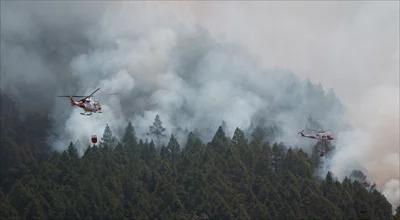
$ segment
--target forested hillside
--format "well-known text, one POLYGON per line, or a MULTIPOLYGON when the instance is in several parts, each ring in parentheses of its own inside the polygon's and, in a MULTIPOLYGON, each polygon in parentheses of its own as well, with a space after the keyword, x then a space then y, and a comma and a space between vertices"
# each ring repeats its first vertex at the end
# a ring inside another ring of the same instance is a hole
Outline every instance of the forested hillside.
MULTIPOLYGON (((20 118, 16 107, 10 104, 12 100, 2 95, 1 134, 1 172, 0 219, 393 219, 391 206, 382 194, 373 187, 367 185, 363 182, 349 178, 339 181, 329 172, 323 180, 315 175, 320 156, 316 150, 311 156, 299 149, 288 149, 285 145, 277 143, 269 143, 266 132, 261 128, 255 129, 250 137, 246 137, 243 131, 237 128, 232 138, 226 136, 223 130, 220 126, 211 141, 206 144, 191 132, 182 146, 172 135, 167 145, 158 144, 156 139, 147 141, 137 139, 133 125, 129 123, 122 138, 114 137, 108 125, 99 144, 89 146, 81 157, 72 142, 65 152, 52 152, 45 142, 50 128, 50 121, 46 116, 34 115, 20 118)), ((156 136, 160 130, 156 123, 149 128, 156 136)))

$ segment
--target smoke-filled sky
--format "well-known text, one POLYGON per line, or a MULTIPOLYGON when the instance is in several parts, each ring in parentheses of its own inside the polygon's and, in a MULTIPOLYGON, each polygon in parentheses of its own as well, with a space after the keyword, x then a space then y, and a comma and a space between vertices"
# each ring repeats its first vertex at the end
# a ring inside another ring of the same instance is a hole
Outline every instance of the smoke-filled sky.
POLYGON ((309 114, 325 128, 332 129, 337 135, 336 149, 331 158, 326 160, 326 167, 340 177, 347 175, 354 169, 361 169, 380 188, 392 204, 398 205, 400 197, 399 162, 399 2, 292 2, 66 2, 1 2, 1 89, 17 97, 20 106, 28 111, 49 111, 56 124, 55 136, 49 140, 58 149, 62 149, 71 140, 86 140, 93 134, 101 135, 105 125, 110 124, 116 134, 120 134, 128 120, 132 121, 139 136, 143 137, 156 114, 159 114, 168 132, 183 136, 187 131, 194 130, 207 141, 224 120, 230 136, 236 126, 248 130, 260 123, 279 126, 281 133, 276 140, 285 142, 291 146, 307 146, 306 142, 297 137, 297 131, 305 126, 309 114), (81 116, 78 109, 71 109, 66 101, 54 96, 58 95, 85 94, 98 87, 102 88, 97 98, 102 101, 104 113, 89 117, 81 116), (114 96, 100 96, 104 93, 118 93, 114 96))

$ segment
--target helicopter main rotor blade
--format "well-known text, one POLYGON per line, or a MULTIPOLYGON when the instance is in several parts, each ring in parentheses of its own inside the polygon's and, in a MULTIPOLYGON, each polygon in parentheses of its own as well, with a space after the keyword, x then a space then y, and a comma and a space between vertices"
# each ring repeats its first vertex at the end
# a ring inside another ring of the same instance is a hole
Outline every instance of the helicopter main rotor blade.
POLYGON ((109 96, 114 95, 118 95, 120 93, 108 93, 106 94, 102 94, 102 96, 109 96))
MULTIPOLYGON (((93 91, 90 95, 85 96, 69 95, 61 95, 57 97, 69 97, 80 98, 84 98, 79 101, 82 101, 90 97, 99 90, 101 89, 99 88, 97 88, 97 89, 93 91)), ((107 94, 110 95, 115 95, 113 94, 107 94)))
POLYGON ((90 95, 86 96, 84 96, 84 98, 79 101, 83 101, 90 97, 99 90, 101 89, 99 88, 97 88, 97 89, 93 91, 90 95))
POLYGON ((86 97, 90 97, 99 90, 101 89, 99 88, 98 88, 89 95, 86 97))

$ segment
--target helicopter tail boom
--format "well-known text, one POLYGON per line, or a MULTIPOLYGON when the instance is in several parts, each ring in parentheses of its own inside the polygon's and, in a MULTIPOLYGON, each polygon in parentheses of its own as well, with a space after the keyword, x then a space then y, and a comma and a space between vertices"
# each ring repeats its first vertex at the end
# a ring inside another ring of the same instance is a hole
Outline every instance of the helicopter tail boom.
POLYGON ((74 100, 72 96, 70 96, 70 102, 71 106, 80 106, 80 103, 74 100))

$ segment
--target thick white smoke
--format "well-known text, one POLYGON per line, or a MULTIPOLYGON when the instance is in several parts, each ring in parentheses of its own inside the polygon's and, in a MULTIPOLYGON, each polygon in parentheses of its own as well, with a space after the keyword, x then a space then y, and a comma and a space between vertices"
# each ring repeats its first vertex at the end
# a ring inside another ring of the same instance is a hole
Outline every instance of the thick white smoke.
MULTIPOLYGON (((169 24, 165 25, 156 22, 151 29, 142 31, 133 28, 120 30, 111 34, 101 24, 97 31, 98 35, 89 41, 100 41, 103 45, 97 45, 87 53, 78 55, 71 62, 73 74, 91 88, 101 87, 105 92, 120 92, 117 96, 110 98, 100 96, 106 104, 103 109, 106 113, 100 117, 119 130, 118 126, 125 126, 128 120, 133 121, 139 137, 144 138, 156 114, 160 114, 162 120, 169 134, 175 134, 182 138, 190 131, 195 131, 206 140, 210 139, 218 126, 224 121, 227 126, 227 133, 231 136, 236 126, 246 130, 262 119, 269 125, 278 125, 283 132, 276 139, 291 144, 298 144, 300 140, 296 133, 305 126, 305 121, 309 115, 320 121, 324 126, 336 129, 341 122, 341 106, 332 92, 326 95, 321 86, 314 86, 308 81, 302 82, 292 73, 280 70, 264 70, 255 63, 239 48, 230 45, 218 44, 203 29, 190 29, 169 24), (121 116, 125 119, 125 123, 120 123, 121 116)), ((69 137, 88 138, 87 121, 78 114, 72 114, 67 121, 73 127, 67 131, 69 137), (81 127, 78 122, 86 125, 81 127)), ((109 23, 112 18, 106 16, 104 19, 109 23)), ((97 131, 99 127, 95 127, 92 132, 97 131)))
POLYGON ((338 138, 336 145, 337 147, 332 158, 328 163, 326 169, 330 169, 337 175, 342 178, 350 174, 353 169, 358 169, 366 173, 369 178, 372 182, 376 183, 379 188, 383 189, 383 193, 392 204, 394 208, 400 205, 400 190, 399 186, 400 172, 399 143, 399 123, 400 119, 399 112, 399 88, 383 87, 378 88, 367 91, 365 97, 357 101, 358 107, 348 112, 349 120, 353 121, 354 127, 340 132, 338 138))

